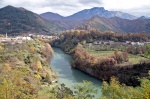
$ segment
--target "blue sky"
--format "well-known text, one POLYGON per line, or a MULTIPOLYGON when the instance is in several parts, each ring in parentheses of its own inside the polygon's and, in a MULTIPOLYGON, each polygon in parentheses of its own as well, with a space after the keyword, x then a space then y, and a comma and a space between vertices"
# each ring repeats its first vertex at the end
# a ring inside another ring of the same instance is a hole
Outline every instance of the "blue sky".
POLYGON ((39 13, 49 12, 53 12, 58 13, 64 16, 67 16, 79 11, 83 10, 84 9, 88 9, 94 7, 103 7, 107 10, 114 11, 120 11, 128 13, 133 15, 140 16, 150 16, 150 0, 0 0, 0 8, 5 7, 3 6, 11 5, 17 7, 23 7, 36 13, 41 14, 39 13))

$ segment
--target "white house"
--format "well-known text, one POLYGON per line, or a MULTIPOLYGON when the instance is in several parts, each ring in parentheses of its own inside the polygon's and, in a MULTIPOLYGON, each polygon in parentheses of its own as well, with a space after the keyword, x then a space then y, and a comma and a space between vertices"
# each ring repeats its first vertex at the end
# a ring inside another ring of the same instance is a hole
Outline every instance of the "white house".
POLYGON ((134 42, 131 42, 131 45, 136 45, 138 43, 134 42))
POLYGON ((146 45, 145 44, 140 42, 137 42, 137 45, 142 46, 146 45))
POLYGON ((14 39, 19 40, 17 39, 25 40, 32 40, 32 38, 30 37, 25 37, 19 36, 14 39))
POLYGON ((102 41, 94 41, 95 46, 96 45, 98 45, 102 44, 102 41))

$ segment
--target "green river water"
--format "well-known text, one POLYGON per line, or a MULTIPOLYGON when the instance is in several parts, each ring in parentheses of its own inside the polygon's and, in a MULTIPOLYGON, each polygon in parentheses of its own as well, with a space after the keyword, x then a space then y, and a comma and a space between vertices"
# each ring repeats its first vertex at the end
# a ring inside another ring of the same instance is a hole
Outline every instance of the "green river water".
POLYGON ((59 73, 58 82, 60 84, 64 83, 66 86, 71 88, 74 84, 79 83, 80 83, 84 80, 86 80, 92 82, 94 87, 97 89, 98 89, 98 93, 96 94, 96 98, 98 98, 101 94, 101 89, 100 87, 102 83, 103 82, 99 80, 84 73, 79 70, 71 68, 71 63, 72 59, 70 55, 66 54, 61 50, 58 48, 53 48, 54 50, 54 54, 51 60, 50 66, 51 65, 53 69, 53 70, 58 72, 59 73))

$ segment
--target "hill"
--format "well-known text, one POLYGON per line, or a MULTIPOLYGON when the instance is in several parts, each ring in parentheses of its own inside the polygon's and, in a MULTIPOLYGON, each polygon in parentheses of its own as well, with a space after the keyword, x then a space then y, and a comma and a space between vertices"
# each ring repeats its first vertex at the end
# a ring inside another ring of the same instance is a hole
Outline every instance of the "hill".
POLYGON ((47 12, 39 15, 41 16, 41 17, 49 21, 53 20, 55 23, 56 24, 58 24, 61 28, 65 30, 70 29, 72 29, 80 25, 84 22, 86 21, 84 20, 77 20, 79 19, 73 20, 71 18, 71 20, 66 17, 64 17, 56 13, 51 12, 47 12))
POLYGON ((92 17, 92 18, 88 20, 80 26, 76 28, 81 29, 85 29, 85 26, 87 30, 87 26, 91 28, 92 28, 102 31, 109 31, 118 32, 129 33, 133 32, 131 33, 136 33, 143 32, 150 33, 150 19, 137 19, 133 20, 123 19, 116 17, 111 18, 107 18, 96 16, 92 17))
POLYGON ((65 17, 62 16, 56 13, 51 12, 47 12, 39 15, 41 16, 41 17, 48 20, 56 20, 54 21, 59 20, 65 20, 65 17))
POLYGON ((61 30, 61 28, 59 28, 58 24, 56 24, 52 21, 47 22, 46 20, 42 18, 38 15, 34 13, 23 8, 16 8, 12 6, 7 6, 5 7, 0 9, 0 33, 2 34, 7 32, 8 34, 12 34, 16 33, 14 34, 25 33, 53 33, 59 30, 61 30))

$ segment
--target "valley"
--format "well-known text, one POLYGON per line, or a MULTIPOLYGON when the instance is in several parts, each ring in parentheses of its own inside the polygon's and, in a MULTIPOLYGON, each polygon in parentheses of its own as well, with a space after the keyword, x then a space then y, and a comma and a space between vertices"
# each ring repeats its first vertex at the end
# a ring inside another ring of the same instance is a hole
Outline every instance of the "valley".
POLYGON ((84 9, 68 16, 64 16, 54 12, 46 12, 41 14, 37 14, 22 7, 15 7, 10 5, 0 8, 0 84, 0 99, 136 99, 150 99, 150 27, 150 18, 143 16, 140 17, 119 11, 114 11, 107 10, 103 7, 95 7, 87 9, 84 9))

